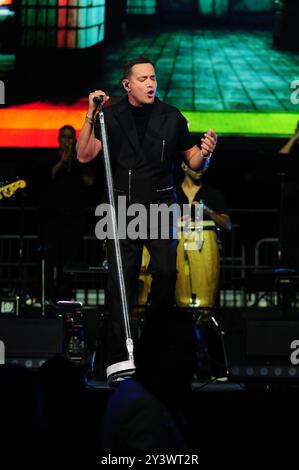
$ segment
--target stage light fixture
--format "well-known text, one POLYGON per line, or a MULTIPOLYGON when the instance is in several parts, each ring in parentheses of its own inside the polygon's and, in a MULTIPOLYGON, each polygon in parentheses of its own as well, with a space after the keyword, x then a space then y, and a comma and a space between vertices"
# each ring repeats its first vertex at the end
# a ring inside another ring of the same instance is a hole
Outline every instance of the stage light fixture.
POLYGON ((14 315, 18 315, 19 313, 19 297, 9 297, 7 298, 1 298, 0 301, 0 313, 3 314, 14 315))

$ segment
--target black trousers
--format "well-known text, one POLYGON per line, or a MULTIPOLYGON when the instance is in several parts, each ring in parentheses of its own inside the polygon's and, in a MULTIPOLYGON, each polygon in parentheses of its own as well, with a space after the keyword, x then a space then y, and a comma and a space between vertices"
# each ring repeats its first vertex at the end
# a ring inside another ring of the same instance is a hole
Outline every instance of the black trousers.
MULTIPOLYGON (((142 258, 143 246, 146 246, 151 256, 150 269, 152 276, 150 315, 161 317, 161 324, 164 320, 163 315, 170 310, 173 305, 174 299, 176 280, 176 262, 177 246, 178 240, 172 236, 169 239, 152 239, 148 238, 143 240, 121 239, 120 242, 121 254, 123 265, 125 285, 129 307, 132 305, 138 284, 138 280, 142 258)), ((128 359, 128 355, 125 344, 125 334, 119 290, 117 270, 114 245, 112 240, 108 240, 108 260, 109 270, 107 290, 108 296, 108 307, 111 314, 111 318, 108 337, 108 365, 128 359)), ((172 225, 177 222, 172 219, 170 224, 169 233, 172 235, 172 225)))

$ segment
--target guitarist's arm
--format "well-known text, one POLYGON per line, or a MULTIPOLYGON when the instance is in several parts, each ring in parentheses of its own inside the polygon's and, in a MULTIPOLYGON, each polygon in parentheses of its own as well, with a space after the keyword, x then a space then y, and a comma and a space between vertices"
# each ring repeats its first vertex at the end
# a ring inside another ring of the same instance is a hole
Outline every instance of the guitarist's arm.
POLYGON ((59 161, 51 168, 51 173, 52 179, 54 179, 62 168, 66 168, 71 166, 71 162, 73 157, 74 149, 72 146, 64 144, 64 146, 58 150, 61 157, 59 161))

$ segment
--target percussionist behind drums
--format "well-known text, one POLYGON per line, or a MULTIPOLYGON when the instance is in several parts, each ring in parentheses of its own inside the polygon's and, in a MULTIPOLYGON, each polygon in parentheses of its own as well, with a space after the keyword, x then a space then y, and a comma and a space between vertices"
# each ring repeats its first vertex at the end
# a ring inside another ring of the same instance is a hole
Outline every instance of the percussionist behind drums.
MULTIPOLYGON (((178 220, 178 229, 182 231, 179 240, 177 252, 177 275, 175 299, 177 307, 197 307, 205 309, 212 309, 215 304, 218 292, 220 269, 220 258, 217 232, 221 229, 231 231, 231 221, 227 212, 225 199, 221 192, 203 183, 203 175, 208 168, 207 164, 202 171, 194 171, 184 162, 181 167, 184 172, 184 178, 181 184, 176 188, 177 202, 181 207, 183 214, 183 205, 188 204, 192 206, 203 203, 203 243, 200 248, 192 242, 192 236, 186 237, 182 229, 186 221, 178 220)), ((150 258, 148 251, 144 247, 142 268, 139 279, 138 305, 143 306, 150 302, 151 275, 150 258)), ((189 228, 197 229, 195 220, 191 220, 189 228)), ((195 210, 190 212, 194 219, 195 210)))
MULTIPOLYGON (((220 264, 220 258, 217 240, 217 232, 221 228, 227 231, 231 231, 231 223, 230 218, 227 212, 225 199, 221 192, 203 183, 203 175, 209 166, 205 166, 204 170, 198 171, 194 171, 185 162, 181 164, 185 175, 181 184, 177 188, 177 202, 182 208, 184 203, 193 206, 199 204, 203 204, 203 243, 201 248, 190 249, 188 245, 189 241, 182 235, 179 242, 177 254, 177 269, 178 273, 176 287, 176 304, 181 307, 197 307, 210 309, 214 307, 217 296, 219 284, 220 264)), ((191 228, 197 229, 195 220, 191 221, 191 228)), ((195 211, 191 210, 191 216, 193 220, 195 211)))

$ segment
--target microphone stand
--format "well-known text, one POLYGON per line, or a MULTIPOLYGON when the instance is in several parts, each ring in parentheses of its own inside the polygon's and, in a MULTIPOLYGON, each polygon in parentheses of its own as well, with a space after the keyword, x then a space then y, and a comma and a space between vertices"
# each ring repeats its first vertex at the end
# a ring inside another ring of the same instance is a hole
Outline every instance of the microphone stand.
POLYGON ((25 217, 24 194, 22 190, 21 197, 21 203, 20 226, 19 249, 19 261, 18 265, 19 271, 18 289, 19 293, 19 303, 22 309, 26 298, 26 292, 25 292, 27 285, 27 279, 25 278, 24 257, 24 229, 25 217))
POLYGON ((113 245, 115 252, 117 268, 118 282, 120 295, 123 320, 123 324, 125 331, 125 339, 128 356, 128 360, 134 362, 133 349, 134 349, 133 342, 131 335, 128 304, 124 279, 123 266, 118 235, 114 189, 111 166, 110 157, 105 120, 103 110, 103 101, 98 100, 101 102, 96 101, 99 107, 99 118, 104 162, 104 166, 108 192, 108 199, 111 210, 111 216, 113 240, 113 245))
MULTIPOLYGON (((286 183, 286 175, 287 177, 286 169, 284 169, 276 174, 280 177, 280 196, 279 219, 279 231, 278 250, 277 254, 278 258, 278 268, 274 271, 278 274, 280 273, 285 275, 289 274, 294 274, 296 271, 285 265, 285 257, 284 222, 285 199, 286 183)), ((281 283, 281 290, 277 289, 278 295, 278 300, 280 305, 284 308, 291 306, 291 302, 290 293, 287 289, 290 283, 290 278, 287 278, 284 283, 281 283)), ((276 279, 275 284, 279 286, 279 279, 276 279)))

